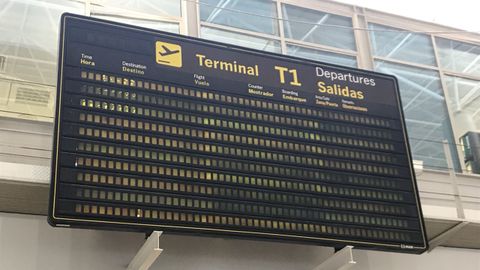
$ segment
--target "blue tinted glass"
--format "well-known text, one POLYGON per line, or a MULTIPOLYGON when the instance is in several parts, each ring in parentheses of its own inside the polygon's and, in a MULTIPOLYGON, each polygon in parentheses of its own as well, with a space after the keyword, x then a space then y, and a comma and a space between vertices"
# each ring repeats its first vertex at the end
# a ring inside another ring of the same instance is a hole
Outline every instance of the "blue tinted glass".
POLYGON ((398 29, 376 24, 369 24, 371 42, 372 44, 374 56, 377 56, 405 61, 434 66, 436 65, 433 47, 430 36, 422 34, 407 32, 398 29))
POLYGON ((270 34, 274 35, 278 35, 278 29, 276 7, 275 3, 270 0, 250 0, 246 1, 234 0, 200 0, 200 17, 202 22, 206 22, 228 26, 252 31, 270 34))
POLYGON ((70 1, 35 1, 0 0, 0 55, 5 58, 0 77, 4 74, 6 78, 11 78, 15 80, 25 81, 49 85, 56 85, 57 74, 58 48, 58 44, 60 16, 65 12, 83 14, 86 6, 80 2, 70 1))
POLYGON ((457 135, 460 136, 464 135, 467 131, 475 131, 480 130, 480 81, 450 76, 445 76, 447 90, 446 92, 449 97, 449 103, 448 103, 450 110, 453 114, 457 135))
POLYGON ((308 42, 321 44, 343 49, 356 50, 355 40, 353 31, 351 18, 325 13, 319 11, 288 5, 282 5, 283 12, 285 37, 308 42))
POLYGON ((480 76, 480 46, 477 46, 470 44, 451 40, 440 38, 436 38, 436 43, 438 50, 440 64, 443 68, 451 70, 457 72, 480 76))
POLYGON ((211 28, 203 26, 201 29, 201 37, 206 39, 247 47, 255 49, 279 53, 281 51, 280 46, 280 42, 275 40, 269 39, 248 35, 227 31, 211 28))
MULTIPOLYGON (((414 160, 421 160, 426 168, 437 169, 448 169, 444 150, 443 141, 447 140, 451 147, 451 152, 456 153, 455 141, 453 138, 449 118, 438 72, 425 69, 418 68, 378 61, 376 64, 376 70, 396 76, 399 82, 401 98, 411 147, 414 160)), ((457 155, 453 154, 453 158, 458 169, 459 164, 457 155)))

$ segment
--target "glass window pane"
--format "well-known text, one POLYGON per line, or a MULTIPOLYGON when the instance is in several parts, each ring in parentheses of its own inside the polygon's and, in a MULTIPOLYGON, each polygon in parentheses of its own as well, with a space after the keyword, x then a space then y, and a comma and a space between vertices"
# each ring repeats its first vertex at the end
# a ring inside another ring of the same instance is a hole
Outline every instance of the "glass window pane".
POLYGON ((344 55, 336 53, 319 50, 293 45, 287 45, 287 54, 309 59, 335 64, 351 67, 357 67, 356 57, 352 56, 344 55))
POLYGON ((4 60, 5 70, 1 72, 9 78, 16 80, 20 80, 49 85, 56 85, 56 72, 59 24, 61 14, 65 12, 83 14, 85 9, 84 4, 71 1, 31 1, 5 0, 0 2, 0 55, 4 60))
POLYGON ((252 36, 233 32, 215 29, 207 27, 201 27, 201 37, 205 39, 228 43, 237 45, 266 51, 275 52, 280 53, 280 45, 279 41, 252 36))
POLYGON ((166 22, 149 20, 135 19, 131 19, 121 18, 109 16, 94 16, 101 19, 102 19, 124 23, 143 27, 158 30, 160 30, 173 33, 179 33, 179 24, 177 23, 166 22))
POLYGON ((251 0, 247 1, 231 0, 200 0, 200 15, 201 21, 205 22, 218 24, 242 29, 275 35, 278 35, 278 26, 276 18, 277 16, 275 3, 270 0, 251 0))
MULTIPOLYGON (((179 17, 181 14, 180 0, 104 0, 99 2, 100 6, 106 8, 110 12, 121 12, 122 14, 126 12, 130 12, 129 16, 130 15, 134 15, 135 12, 141 13, 145 13, 153 15, 162 16, 175 16, 179 17)), ((92 5, 93 11, 95 11, 95 5, 92 5)))
MULTIPOLYGON (((443 140, 447 140, 450 144, 450 149, 452 153, 456 153, 455 141, 453 138, 448 114, 438 72, 429 70, 384 62, 376 61, 376 70, 382 72, 394 75, 398 78, 403 108, 412 152, 414 160, 422 160, 425 168, 448 170, 443 144, 443 140)), ((455 167, 459 169, 459 162, 456 154, 452 154, 455 162, 455 167)))
POLYGON ((475 75, 480 75, 480 46, 477 46, 470 44, 452 40, 440 38, 436 38, 436 43, 438 50, 440 61, 440 63, 443 68, 462 73, 470 74, 475 75))
POLYGON ((377 56, 411 62, 428 65, 435 66, 436 64, 431 38, 427 35, 407 32, 394 28, 376 24, 369 24, 370 36, 374 55, 377 56))
POLYGON ((449 104, 457 129, 457 135, 462 136, 467 132, 480 130, 480 81, 461 78, 450 76, 445 76, 447 88, 447 94, 449 97, 449 104))
POLYGON ((353 31, 351 18, 326 13, 315 10, 298 7, 290 5, 282 5, 284 21, 284 29, 286 38, 290 38, 302 41, 321 44, 344 49, 356 50, 355 40, 353 31))

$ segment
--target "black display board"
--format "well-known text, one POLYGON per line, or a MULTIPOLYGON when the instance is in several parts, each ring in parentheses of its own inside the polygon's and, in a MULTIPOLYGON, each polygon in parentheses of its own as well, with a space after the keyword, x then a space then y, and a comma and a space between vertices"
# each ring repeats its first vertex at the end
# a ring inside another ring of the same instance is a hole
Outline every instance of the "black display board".
POLYGON ((61 19, 58 83, 49 221, 52 225, 110 229, 159 230, 294 241, 340 247, 348 244, 365 248, 420 253, 427 248, 425 232, 396 79, 392 76, 274 54, 65 13, 61 19))

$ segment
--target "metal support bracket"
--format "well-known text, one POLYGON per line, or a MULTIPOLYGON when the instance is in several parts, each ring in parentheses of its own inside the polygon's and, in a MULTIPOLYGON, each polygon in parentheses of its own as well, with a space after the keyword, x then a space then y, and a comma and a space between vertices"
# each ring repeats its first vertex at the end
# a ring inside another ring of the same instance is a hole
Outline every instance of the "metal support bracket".
POLYGON ((354 260, 352 251, 353 247, 354 246, 345 246, 344 248, 335 253, 314 269, 315 270, 344 270, 348 269, 357 263, 354 260))
POLYGON ((159 239, 163 231, 154 231, 147 239, 143 245, 139 250, 128 266, 126 270, 148 270, 150 267, 161 253, 164 250, 159 248, 159 239))
POLYGON ((443 244, 451 238, 455 233, 459 231, 464 227, 470 223, 467 221, 463 221, 461 222, 460 222, 454 226, 443 232, 439 235, 429 241, 429 249, 428 251, 430 252, 438 246, 443 244))
POLYGON ((451 182, 452 184, 453 194, 455 201, 457 213, 457 217, 461 219, 465 219, 465 212, 463 206, 459 189, 457 181, 457 177, 454 168, 453 161, 448 141, 444 139, 443 143, 444 151, 447 158, 446 160, 449 171, 451 182))

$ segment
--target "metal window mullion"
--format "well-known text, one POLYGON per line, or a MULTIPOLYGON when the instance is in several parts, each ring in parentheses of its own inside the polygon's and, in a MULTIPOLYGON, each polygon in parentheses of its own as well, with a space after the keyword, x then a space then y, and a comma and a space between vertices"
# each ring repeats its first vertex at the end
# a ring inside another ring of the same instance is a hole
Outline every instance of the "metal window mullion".
POLYGON ((454 118, 452 110, 450 108, 449 104, 453 104, 452 103, 449 96, 447 92, 448 90, 446 83, 445 75, 442 68, 440 64, 440 60, 438 50, 436 43, 435 36, 430 34, 431 37, 434 54, 437 65, 439 69, 439 75, 443 93, 445 101, 446 110, 449 118, 449 122, 451 126, 453 135, 453 142, 455 145, 456 153, 462 172, 466 172, 466 167, 464 162, 462 162, 463 158, 461 154, 462 150, 460 145, 456 143, 456 138, 460 138, 461 134, 458 134, 458 129, 455 121, 453 121, 454 118))
POLYGON ((85 16, 91 16, 91 0, 85 0, 85 16))
POLYGON ((354 37, 356 45, 357 53, 357 67, 370 70, 374 70, 374 63, 372 55, 371 44, 369 35, 369 31, 359 30, 355 30, 356 29, 368 29, 368 22, 364 13, 365 13, 363 8, 359 8, 355 6, 354 9, 354 13, 352 17, 352 25, 354 29, 354 37))
POLYGON ((480 77, 475 75, 467 74, 463 73, 459 73, 454 71, 443 69, 441 66, 440 69, 445 75, 458 77, 464 79, 478 81, 480 81, 480 77))
POLYGON ((184 34, 194 37, 200 37, 200 8, 199 4, 197 0, 193 1, 189 0, 182 0, 181 9, 181 15, 183 24, 183 28, 184 34))
POLYGON ((298 40, 289 38, 285 38, 286 43, 294 45, 296 45, 308 48, 321 50, 324 51, 336 53, 343 54, 356 57, 355 56, 358 54, 354 51, 349 50, 340 48, 332 47, 326 45, 308 42, 298 40))
POLYGON ((395 59, 391 58, 387 58, 380 56, 373 56, 374 62, 379 60, 382 61, 398 64, 407 66, 411 66, 423 69, 426 69, 435 71, 439 72, 439 68, 434 66, 430 66, 422 64, 411 62, 395 59))
POLYGON ((287 49, 285 37, 284 26, 284 20, 282 10, 282 3, 278 0, 274 2, 276 3, 277 16, 278 19, 277 19, 279 34, 280 38, 281 52, 283 54, 287 54, 287 49))

